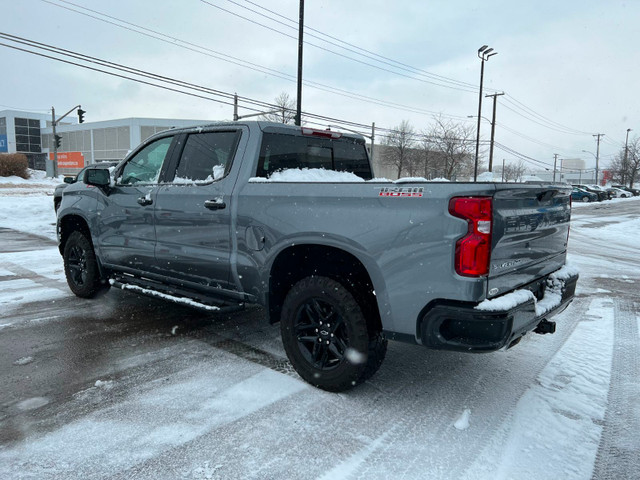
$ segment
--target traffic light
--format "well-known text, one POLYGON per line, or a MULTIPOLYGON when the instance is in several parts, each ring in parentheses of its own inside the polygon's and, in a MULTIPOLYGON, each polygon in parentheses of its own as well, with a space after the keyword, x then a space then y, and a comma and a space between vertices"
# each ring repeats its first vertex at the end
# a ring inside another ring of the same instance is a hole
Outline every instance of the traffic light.
POLYGON ((79 105, 77 112, 79 120, 79 122, 81 125, 84 121, 84 114, 86 113, 79 105))
POLYGON ((56 134, 55 137, 55 142, 56 148, 60 148, 61 144, 61 140, 62 138, 61 136, 56 134))

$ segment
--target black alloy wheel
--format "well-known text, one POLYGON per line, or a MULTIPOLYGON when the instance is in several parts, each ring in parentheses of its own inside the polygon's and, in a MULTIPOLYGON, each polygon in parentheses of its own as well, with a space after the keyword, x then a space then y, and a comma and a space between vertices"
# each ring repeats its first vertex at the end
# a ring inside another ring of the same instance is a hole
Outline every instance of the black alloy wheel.
POLYGON ((326 371, 334 369, 344 360, 349 343, 349 337, 344 320, 336 307, 320 298, 310 298, 299 307, 294 327, 297 338, 299 349, 308 362, 318 369, 326 371))
POLYGON ((373 327, 373 322, 368 320, 354 295, 338 281, 325 277, 310 276, 301 280, 292 287, 284 300, 281 316, 281 329, 283 345, 290 362, 301 377, 310 384, 328 391, 342 391, 350 389, 371 377, 379 368, 386 354, 387 342, 379 328, 373 327))
POLYGON ((109 284, 100 277, 98 265, 93 248, 92 244, 85 234, 80 231, 74 231, 67 240, 64 247, 63 255, 65 275, 69 286, 73 293, 78 296, 84 298, 90 298, 95 296, 96 294, 109 288, 109 284))

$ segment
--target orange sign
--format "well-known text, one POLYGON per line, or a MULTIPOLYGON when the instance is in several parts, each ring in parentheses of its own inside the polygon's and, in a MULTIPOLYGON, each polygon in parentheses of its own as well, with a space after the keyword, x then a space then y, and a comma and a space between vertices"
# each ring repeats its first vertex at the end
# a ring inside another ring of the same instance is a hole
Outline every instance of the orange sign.
MULTIPOLYGON (((82 168, 85 166, 84 157, 81 152, 58 152, 58 168, 82 168)), ((49 153, 50 159, 52 162, 54 158, 54 153, 49 153)))

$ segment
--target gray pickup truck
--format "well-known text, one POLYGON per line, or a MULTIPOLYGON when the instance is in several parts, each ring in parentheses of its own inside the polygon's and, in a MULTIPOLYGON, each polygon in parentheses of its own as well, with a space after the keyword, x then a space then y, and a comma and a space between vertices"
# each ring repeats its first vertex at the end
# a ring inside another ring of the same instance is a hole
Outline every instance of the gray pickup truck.
POLYGON ((470 352, 487 352, 514 346, 527 332, 552 333, 556 325, 548 319, 566 308, 574 296, 578 273, 565 263, 571 211, 569 186, 554 184, 463 183, 375 180, 362 136, 263 122, 237 122, 168 130, 149 138, 113 169, 87 168, 83 181, 66 187, 58 214, 57 233, 68 284, 76 296, 91 297, 113 285, 214 311, 242 308, 245 303, 263 304, 269 323, 280 322, 283 344, 288 358, 301 377, 313 385, 331 391, 344 391, 370 378, 385 358, 388 338, 432 348, 470 352))

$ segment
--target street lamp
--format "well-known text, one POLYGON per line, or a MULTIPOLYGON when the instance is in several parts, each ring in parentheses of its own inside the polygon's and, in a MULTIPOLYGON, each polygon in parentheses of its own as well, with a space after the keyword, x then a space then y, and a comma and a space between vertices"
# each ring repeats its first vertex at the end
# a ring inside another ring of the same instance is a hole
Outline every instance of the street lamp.
POLYGON ((479 99, 476 144, 474 170, 474 183, 477 179, 479 148, 480 126, 481 121, 483 88, 484 64, 490 57, 495 55, 499 52, 494 52, 494 48, 489 48, 488 45, 483 45, 478 50, 477 54, 481 61, 480 85, 479 92, 479 99))

